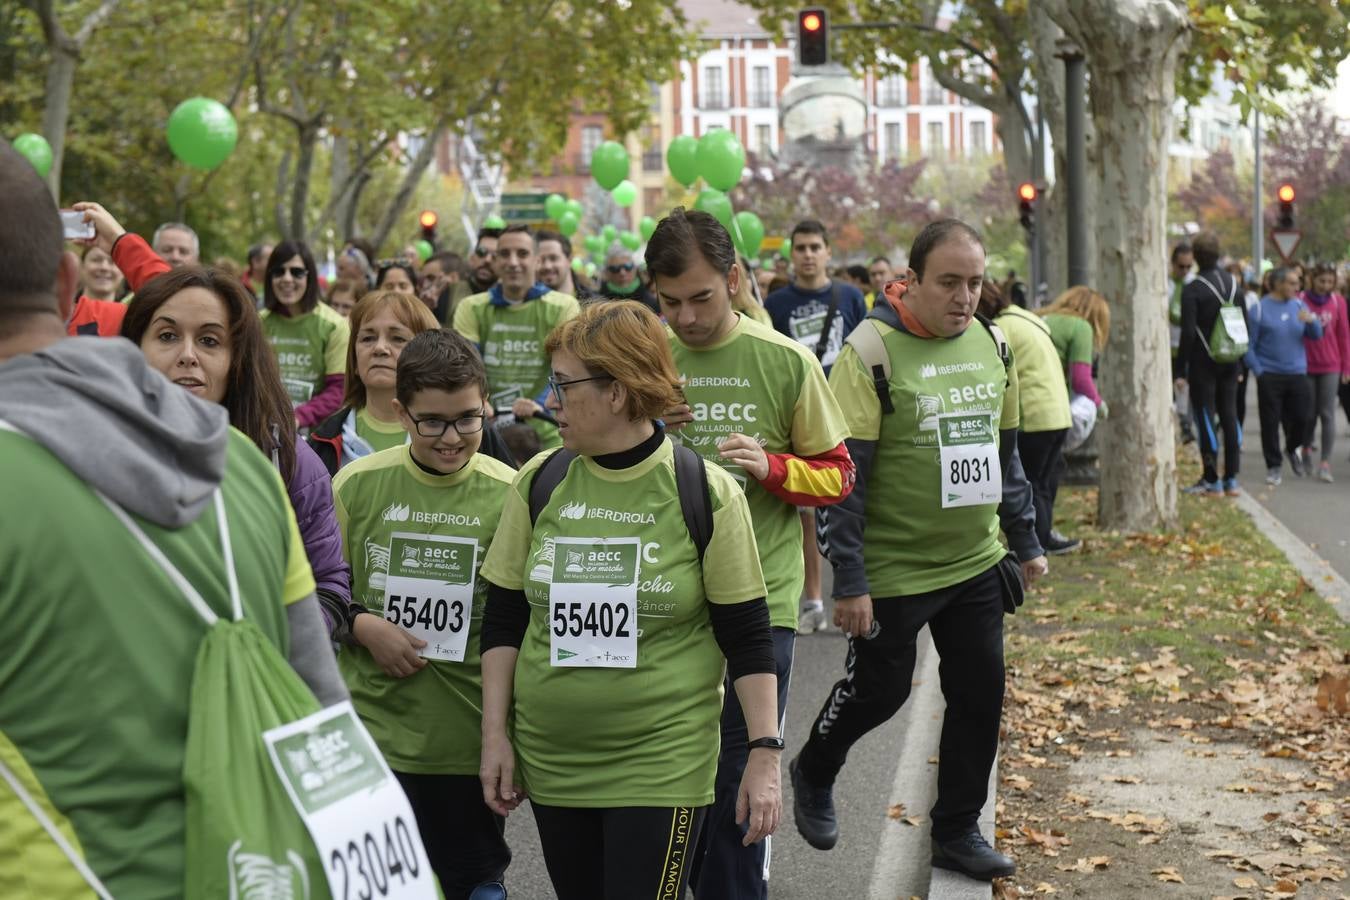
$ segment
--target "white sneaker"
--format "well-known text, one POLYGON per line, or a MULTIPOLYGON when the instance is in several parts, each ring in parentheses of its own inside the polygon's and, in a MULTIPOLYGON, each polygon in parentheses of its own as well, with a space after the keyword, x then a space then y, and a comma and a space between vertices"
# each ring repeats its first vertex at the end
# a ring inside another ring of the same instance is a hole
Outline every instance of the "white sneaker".
POLYGON ((824 607, 820 606, 803 606, 800 611, 798 630, 799 634, 809 634, 816 631, 823 631, 828 630, 829 624, 824 607))

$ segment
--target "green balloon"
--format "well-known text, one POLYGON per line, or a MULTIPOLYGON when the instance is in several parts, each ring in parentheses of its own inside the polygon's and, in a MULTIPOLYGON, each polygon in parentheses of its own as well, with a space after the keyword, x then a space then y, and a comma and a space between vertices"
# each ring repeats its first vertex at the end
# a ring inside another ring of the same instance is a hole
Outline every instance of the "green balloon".
POLYGON ((699 173, 710 186, 721 191, 729 191, 739 183, 745 163, 745 152, 738 138, 730 130, 719 128, 708 132, 698 141, 697 164, 699 173))
POLYGON ((583 241, 586 251, 592 255, 598 255, 604 252, 606 246, 604 237, 600 235, 588 235, 583 241))
POLYGON ((733 218, 733 210, 730 200, 722 191, 711 188, 707 188, 700 192, 695 204, 695 209, 711 214, 725 227, 730 228, 733 218))
POLYGON ((739 237, 739 247, 743 255, 752 258, 758 255, 764 236, 764 227, 762 221, 758 215, 750 211, 742 211, 735 214, 733 234, 739 237))
POLYGON ((643 240, 638 234, 631 231, 624 231, 619 234, 619 239, 623 246, 630 250, 637 250, 641 245, 643 240))
POLYGON ((15 139, 12 145, 15 151, 27 159, 33 166, 41 178, 46 178, 50 171, 53 160, 53 152, 47 140, 41 135, 34 133, 24 133, 15 139))
POLYGON ((424 263, 431 256, 434 251, 433 245, 424 239, 416 241, 413 245, 416 251, 420 261, 424 263))
POLYGON ((656 220, 650 216, 643 216, 639 223, 639 231, 644 241, 649 241, 656 230, 657 224, 656 220))
POLYGON ((580 220, 584 214, 584 206, 580 201, 572 199, 565 200, 565 212, 571 212, 580 220))
POLYGON ((697 180, 699 173, 697 158, 699 140, 689 135, 680 135, 672 140, 667 151, 667 164, 672 176, 684 187, 689 187, 697 180))
POLYGON ((585 265, 585 275, 589 278, 594 278, 598 270, 597 264, 593 262, 587 262, 585 265))
POLYGON ((504 229, 507 223, 500 215, 492 214, 485 219, 481 227, 487 229, 504 229))
POLYGON ((229 109, 214 99, 203 97, 194 97, 179 104, 168 119, 167 138, 171 150, 178 159, 191 167, 208 171, 216 168, 227 159, 235 147, 238 135, 236 122, 229 109))
POLYGON ((779 254, 783 259, 790 260, 791 256, 791 242, 785 239, 780 245, 779 254))
POLYGON ((565 212, 559 218, 557 223, 559 231, 564 235, 570 237, 576 232, 579 226, 580 222, 578 215, 569 210, 565 212))
POLYGON ((546 213, 548 217, 556 222, 567 209, 567 199, 560 194, 552 193, 546 198, 545 205, 546 213))
POLYGON ((628 207, 637 199, 637 188, 631 181, 624 179, 612 190, 611 195, 615 203, 620 207, 628 207))
POLYGON ((586 263, 584 259, 579 257, 573 259, 571 263, 571 268, 573 272, 579 274, 584 271, 586 263))
POLYGON ((591 174, 604 190, 612 190, 627 178, 629 170, 628 154, 622 145, 614 141, 604 141, 593 151, 591 163, 591 174))
POLYGON ((603 237, 606 247, 615 240, 618 232, 616 227, 612 225, 605 225, 602 230, 603 237))

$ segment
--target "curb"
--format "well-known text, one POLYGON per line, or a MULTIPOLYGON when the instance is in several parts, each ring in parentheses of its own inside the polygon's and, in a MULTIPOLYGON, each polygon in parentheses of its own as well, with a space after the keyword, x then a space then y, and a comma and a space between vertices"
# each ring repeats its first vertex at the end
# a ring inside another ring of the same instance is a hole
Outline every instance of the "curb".
POLYGON ((1236 499, 1237 505, 1250 516, 1257 527, 1288 559, 1317 593, 1330 604, 1343 621, 1350 622, 1350 583, 1278 519, 1247 491, 1243 491, 1236 499))

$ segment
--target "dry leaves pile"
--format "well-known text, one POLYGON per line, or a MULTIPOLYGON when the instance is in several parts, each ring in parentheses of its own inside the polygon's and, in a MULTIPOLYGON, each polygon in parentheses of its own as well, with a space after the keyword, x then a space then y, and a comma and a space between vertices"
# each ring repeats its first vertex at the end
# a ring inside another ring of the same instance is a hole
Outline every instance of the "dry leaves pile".
MULTIPOLYGON (((1009 628, 1007 682, 997 815, 999 846, 1018 860, 1019 876, 996 885, 996 898, 1055 893, 1069 885, 1096 896, 1130 895, 1118 877, 1181 885, 1210 882, 1228 865, 1234 896, 1292 897, 1304 883, 1334 885, 1346 879, 1350 844, 1350 662, 1342 626, 1314 607, 1323 602, 1259 541, 1246 518, 1217 525, 1250 531, 1239 539, 1197 540, 1198 526, 1184 536, 1091 534, 1088 557, 1056 564, 1055 579, 1031 597, 1009 628), (1250 767, 1221 790, 1260 799, 1306 794, 1294 812, 1270 813, 1252 843, 1263 850, 1199 852, 1194 836, 1177 828, 1165 806, 1121 812, 1103 801, 1107 793, 1148 779, 1110 770, 1095 783, 1071 782, 1065 770, 1077 760, 1128 759, 1138 751, 1129 737, 1143 728, 1156 740, 1182 745, 1186 755, 1202 759, 1218 756, 1214 745, 1253 747, 1265 758, 1300 763, 1250 767)), ((1222 532, 1212 521, 1204 529, 1222 532)))

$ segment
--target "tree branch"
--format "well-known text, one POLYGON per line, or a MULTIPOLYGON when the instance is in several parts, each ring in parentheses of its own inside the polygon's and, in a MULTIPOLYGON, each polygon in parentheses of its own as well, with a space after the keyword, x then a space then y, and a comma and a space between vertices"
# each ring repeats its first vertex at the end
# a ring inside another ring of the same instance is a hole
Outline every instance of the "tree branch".
POLYGON ((74 41, 81 50, 95 31, 112 15, 121 0, 103 0, 99 7, 87 16, 75 36, 74 41))

